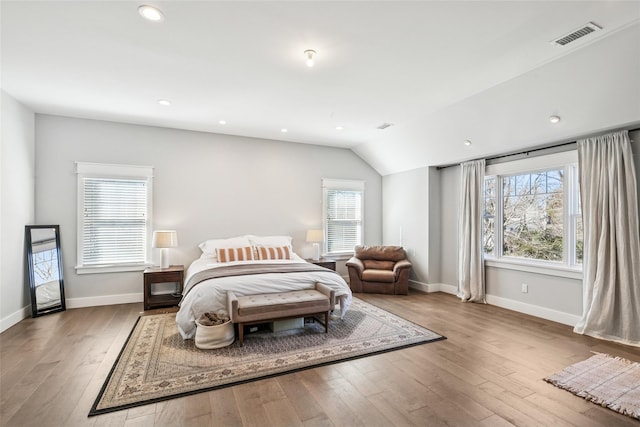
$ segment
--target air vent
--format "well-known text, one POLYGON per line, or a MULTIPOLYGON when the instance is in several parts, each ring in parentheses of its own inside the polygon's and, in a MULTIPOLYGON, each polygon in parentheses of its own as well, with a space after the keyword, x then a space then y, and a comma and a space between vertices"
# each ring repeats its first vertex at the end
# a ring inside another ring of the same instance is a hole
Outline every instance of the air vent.
POLYGON ((571 32, 556 39, 551 42, 559 46, 564 46, 578 39, 600 30, 602 28, 592 22, 589 23, 571 32))
POLYGON ((376 129, 383 130, 394 125, 391 123, 384 123, 376 127, 376 129))

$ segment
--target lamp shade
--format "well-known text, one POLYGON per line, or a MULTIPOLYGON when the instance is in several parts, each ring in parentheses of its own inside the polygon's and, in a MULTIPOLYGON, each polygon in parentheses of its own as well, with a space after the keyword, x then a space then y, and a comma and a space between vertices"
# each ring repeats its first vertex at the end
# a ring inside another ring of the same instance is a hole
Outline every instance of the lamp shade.
POLYGON ((178 246, 177 236, 177 232, 174 230, 159 230, 153 232, 153 239, 152 246, 156 248, 172 248, 178 246))
POLYGON ((307 231, 306 240, 308 242, 319 243, 324 241, 323 229, 311 229, 307 231))

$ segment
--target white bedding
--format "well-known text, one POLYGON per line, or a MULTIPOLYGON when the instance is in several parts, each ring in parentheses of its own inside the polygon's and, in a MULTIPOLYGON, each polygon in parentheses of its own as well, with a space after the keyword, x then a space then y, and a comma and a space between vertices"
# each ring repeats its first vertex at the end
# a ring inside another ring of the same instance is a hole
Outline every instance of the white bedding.
MULTIPOLYGON (((198 284, 191 289, 185 288, 183 292, 184 296, 180 304, 180 309, 176 317, 178 330, 184 339, 192 339, 195 334, 195 320, 206 312, 213 312, 226 311, 227 291, 232 290, 238 296, 256 294, 271 293, 313 288, 317 281, 336 289, 336 297, 340 304, 340 313, 342 317, 350 305, 352 298, 351 291, 348 285, 341 276, 331 271, 310 271, 308 272, 280 273, 269 273, 240 276, 223 277, 206 280, 198 284)), ((292 260, 222 262, 218 262, 213 258, 201 258, 193 262, 187 270, 184 284, 189 287, 189 278, 196 273, 207 269, 244 264, 264 264, 307 263, 294 253, 292 260)))

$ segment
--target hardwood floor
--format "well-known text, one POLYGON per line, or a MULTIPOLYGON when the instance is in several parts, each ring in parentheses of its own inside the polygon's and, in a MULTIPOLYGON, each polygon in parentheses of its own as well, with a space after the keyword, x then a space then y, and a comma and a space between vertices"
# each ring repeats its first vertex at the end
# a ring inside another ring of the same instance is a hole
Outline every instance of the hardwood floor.
POLYGON ((546 383, 541 378, 590 356, 593 350, 640 361, 640 349, 573 334, 570 327, 487 305, 461 303, 456 297, 442 293, 427 294, 414 292, 407 296, 355 294, 362 299, 447 336, 446 340, 190 396, 89 418, 87 414, 142 308, 142 303, 77 309, 21 322, 0 335, 0 422, 2 426, 369 426, 586 426, 640 426, 640 422, 591 403, 546 383))

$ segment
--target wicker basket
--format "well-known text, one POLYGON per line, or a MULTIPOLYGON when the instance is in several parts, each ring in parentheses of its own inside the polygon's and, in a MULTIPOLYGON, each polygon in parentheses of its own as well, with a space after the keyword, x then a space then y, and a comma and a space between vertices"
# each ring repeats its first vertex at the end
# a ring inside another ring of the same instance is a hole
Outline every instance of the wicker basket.
POLYGON ((231 345, 235 339, 235 335, 233 323, 229 321, 219 325, 203 325, 196 321, 196 325, 195 344, 198 349, 215 349, 231 345))

